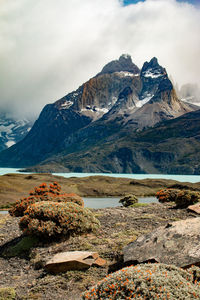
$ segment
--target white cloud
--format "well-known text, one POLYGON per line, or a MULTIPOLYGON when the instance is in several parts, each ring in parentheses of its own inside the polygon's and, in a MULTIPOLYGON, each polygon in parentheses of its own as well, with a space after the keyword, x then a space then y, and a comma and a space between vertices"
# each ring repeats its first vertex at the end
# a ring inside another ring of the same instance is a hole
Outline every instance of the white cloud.
POLYGON ((61 0, 15 0, 0 0, 0 59, 1 63, 0 76, 0 109, 9 108, 19 114, 38 113, 44 105, 57 99, 76 88, 85 81, 100 71, 104 64, 111 60, 118 58, 123 53, 130 53, 135 63, 141 68, 144 61, 156 56, 161 63, 179 84, 188 82, 199 83, 200 62, 199 58, 200 48, 200 9, 186 3, 178 3, 174 0, 147 0, 134 5, 123 7, 118 0, 75 0, 71 1, 61 0))

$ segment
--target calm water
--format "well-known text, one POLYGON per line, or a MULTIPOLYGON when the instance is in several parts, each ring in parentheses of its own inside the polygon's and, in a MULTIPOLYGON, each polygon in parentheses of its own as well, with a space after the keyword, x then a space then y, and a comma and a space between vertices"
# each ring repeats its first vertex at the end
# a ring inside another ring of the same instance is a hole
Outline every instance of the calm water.
MULTIPOLYGON (((99 208, 114 207, 121 206, 121 203, 119 203, 120 197, 115 197, 117 198, 82 198, 84 199, 85 207, 94 208, 96 209, 99 208)), ((158 202, 157 198, 153 197, 140 197, 138 202, 141 203, 158 203, 158 202)))
MULTIPOLYGON (((114 207, 121 206, 121 203, 119 203, 120 197, 110 198, 89 198, 83 197, 84 201, 85 207, 97 209, 99 208, 114 207)), ((158 203, 158 200, 154 197, 141 197, 137 199, 139 199, 139 203, 158 203)), ((7 211, 1 211, 0 209, 0 214, 6 214, 9 212, 7 211)))
POLYGON ((3 211, 0 210, 0 214, 7 214, 9 212, 5 210, 3 211))
MULTIPOLYGON (((64 176, 62 177, 68 178, 73 177, 77 177, 98 176, 98 175, 103 176, 107 176, 119 178, 123 178, 140 179, 148 179, 146 178, 155 179, 171 179, 176 180, 182 182, 192 182, 190 183, 200 182, 200 175, 172 175, 152 174, 124 174, 96 173, 53 173, 53 175, 64 176)), ((18 171, 20 170, 19 169, 9 168, 0 168, 0 175, 3 175, 9 173, 22 173, 18 171)), ((27 174, 29 173, 24 173, 27 174)))

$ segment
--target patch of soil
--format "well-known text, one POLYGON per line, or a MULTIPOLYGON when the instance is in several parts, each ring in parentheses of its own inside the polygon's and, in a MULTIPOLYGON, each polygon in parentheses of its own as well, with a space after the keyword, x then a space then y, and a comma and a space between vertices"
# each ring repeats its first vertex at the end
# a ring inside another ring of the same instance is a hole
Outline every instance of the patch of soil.
POLYGON ((6 216, 0 215, 0 275, 1 279, 0 287, 13 287, 16 291, 17 299, 46 299, 51 300, 58 299, 76 300, 81 299, 81 293, 105 277, 109 272, 121 267, 122 265, 119 260, 122 256, 122 248, 130 242, 134 240, 141 235, 151 231, 160 226, 165 225, 170 222, 197 216, 185 209, 175 209, 169 204, 150 204, 145 206, 129 208, 120 207, 92 210, 96 217, 100 220, 101 226, 97 233, 73 237, 67 240, 55 241, 49 244, 45 244, 41 242, 35 247, 31 248, 29 253, 24 253, 15 257, 4 257, 3 252, 10 246, 16 244, 16 238, 22 239, 21 233, 18 227, 18 218, 12 218, 8 215, 6 216), (46 273, 42 267, 51 256, 62 251, 72 251, 75 250, 86 250, 99 252, 100 256, 108 261, 108 265, 103 268, 98 268, 92 267, 86 271, 72 271, 56 275, 46 273))

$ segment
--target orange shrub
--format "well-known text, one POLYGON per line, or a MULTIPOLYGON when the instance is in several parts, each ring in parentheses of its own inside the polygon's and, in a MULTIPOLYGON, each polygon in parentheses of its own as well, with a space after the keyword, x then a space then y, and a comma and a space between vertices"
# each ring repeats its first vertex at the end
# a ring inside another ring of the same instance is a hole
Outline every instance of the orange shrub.
POLYGON ((190 205, 194 204, 200 201, 200 193, 195 191, 186 190, 170 189, 163 189, 156 193, 156 197, 158 198, 159 202, 163 203, 168 202, 175 202, 178 209, 179 208, 186 208, 190 205))
POLYGON ((16 201, 15 205, 9 210, 10 215, 13 216, 20 217, 18 216, 23 216, 26 209, 31 205, 38 202, 48 201, 55 202, 72 202, 84 207, 84 203, 83 199, 79 196, 73 193, 69 194, 64 193, 61 193, 61 186, 56 182, 53 183, 48 186, 46 183, 42 183, 39 187, 35 187, 34 190, 33 190, 29 192, 29 196, 16 201))
POLYGON ((131 299, 140 300, 147 299, 145 300, 156 299, 172 300, 179 299, 199 299, 200 291, 200 287, 199 283, 194 281, 194 276, 186 271, 173 265, 157 264, 140 264, 136 266, 127 267, 114 273, 110 274, 105 278, 87 291, 82 296, 82 300, 117 300, 121 299, 126 300, 131 299))
POLYGON ((177 194, 181 191, 177 189, 163 189, 161 190, 156 193, 156 197, 157 197, 159 202, 163 203, 168 202, 175 202, 177 195, 177 194))

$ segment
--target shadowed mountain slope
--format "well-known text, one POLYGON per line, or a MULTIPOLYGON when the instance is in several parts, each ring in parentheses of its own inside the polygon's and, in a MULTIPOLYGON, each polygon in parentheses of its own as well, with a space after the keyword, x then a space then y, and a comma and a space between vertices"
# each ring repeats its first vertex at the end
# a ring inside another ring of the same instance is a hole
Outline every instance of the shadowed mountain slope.
POLYGON ((200 110, 188 113, 175 119, 162 122, 153 128, 147 129, 137 133, 125 130, 118 132, 106 139, 101 140, 92 146, 85 146, 85 150, 76 151, 72 153, 68 154, 64 151, 58 155, 45 161, 41 164, 29 170, 36 171, 40 171, 44 172, 54 170, 59 170, 65 172, 103 172, 107 173, 111 172, 116 173, 152 173, 157 174, 161 173, 168 174, 191 174, 195 175, 200 174, 200 110))

